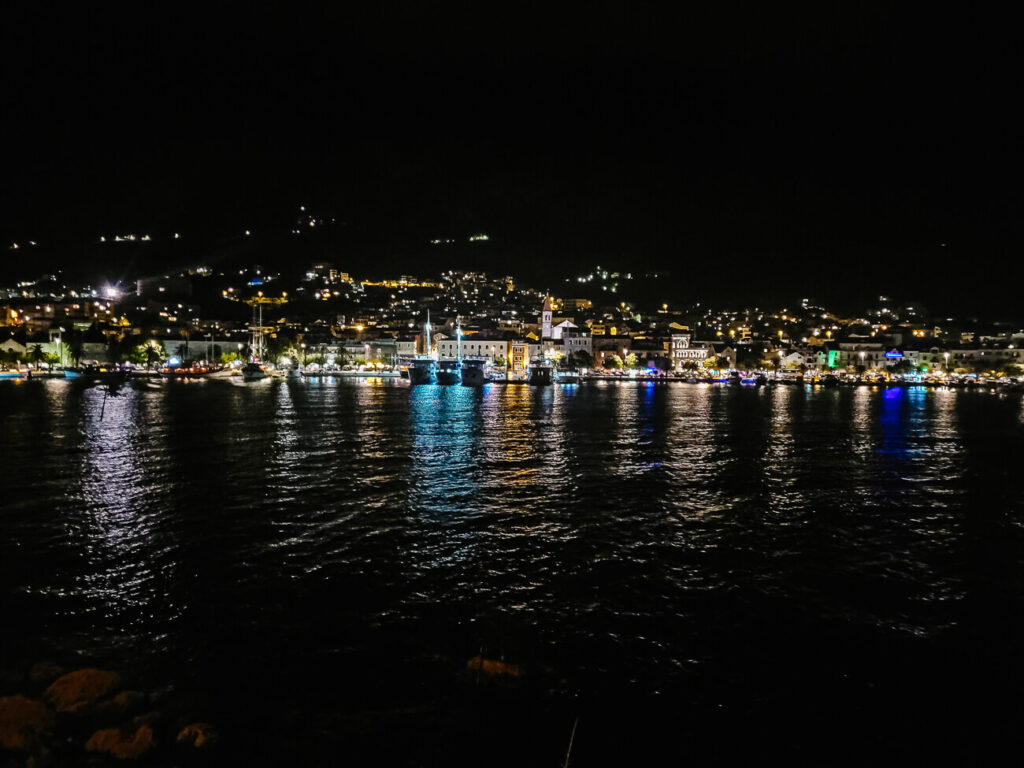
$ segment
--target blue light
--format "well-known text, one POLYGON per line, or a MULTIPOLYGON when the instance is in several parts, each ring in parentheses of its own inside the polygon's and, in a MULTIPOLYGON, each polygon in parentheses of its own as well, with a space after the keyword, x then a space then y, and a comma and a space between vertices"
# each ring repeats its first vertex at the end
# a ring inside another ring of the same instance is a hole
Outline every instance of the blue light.
POLYGON ((889 359, 902 359, 903 355, 900 351, 896 351, 885 352, 885 357, 889 359))
POLYGON ((181 365, 181 360, 176 356, 172 356, 167 360, 167 365, 173 367, 181 365))

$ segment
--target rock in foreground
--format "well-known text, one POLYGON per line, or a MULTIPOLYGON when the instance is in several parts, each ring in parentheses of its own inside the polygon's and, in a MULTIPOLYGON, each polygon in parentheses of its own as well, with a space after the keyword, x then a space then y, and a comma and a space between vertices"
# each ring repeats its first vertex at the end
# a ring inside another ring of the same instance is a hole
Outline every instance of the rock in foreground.
POLYGON ((0 747, 13 750, 31 750, 41 735, 49 731, 54 721, 54 715, 43 702, 18 695, 9 697, 0 698, 0 747))
POLYGON ((45 692, 45 698, 57 711, 73 713, 85 710, 116 689, 120 679, 115 673, 92 668, 86 668, 63 675, 53 682, 45 692))
POLYGON ((177 734, 177 742, 191 745, 197 748, 211 745, 217 741, 217 734, 215 730, 211 725, 204 723, 194 723, 186 726, 177 734))
POLYGON ((136 758, 146 752, 153 744, 153 732, 151 726, 142 724, 133 732, 128 732, 117 729, 107 729, 98 731, 93 734, 85 745, 86 751, 101 752, 106 752, 117 758, 124 759, 136 758))

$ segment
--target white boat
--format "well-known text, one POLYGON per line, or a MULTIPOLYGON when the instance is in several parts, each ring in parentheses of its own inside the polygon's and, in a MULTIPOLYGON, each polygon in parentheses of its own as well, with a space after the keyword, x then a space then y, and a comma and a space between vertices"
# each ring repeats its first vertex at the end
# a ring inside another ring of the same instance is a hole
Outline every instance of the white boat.
POLYGON ((264 379, 268 375, 258 363, 250 362, 242 368, 242 373, 243 381, 250 382, 264 379))

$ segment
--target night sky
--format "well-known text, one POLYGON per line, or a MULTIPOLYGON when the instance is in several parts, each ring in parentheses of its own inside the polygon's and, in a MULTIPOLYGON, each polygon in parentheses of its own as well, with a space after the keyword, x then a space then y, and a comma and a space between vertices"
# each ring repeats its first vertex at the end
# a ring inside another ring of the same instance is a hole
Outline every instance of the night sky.
POLYGON ((301 203, 338 221, 346 234, 330 241, 339 265, 407 268, 429 238, 488 232, 493 244, 477 256, 480 268, 505 267, 542 281, 599 263, 631 269, 670 269, 678 298, 769 301, 810 294, 831 301, 861 301, 883 292, 945 306, 1008 308, 1020 289, 1022 230, 1020 87, 1021 60, 1010 19, 901 14, 852 3, 787 16, 731 5, 703 14, 685 7, 670 18, 635 3, 591 3, 571 13, 520 4, 484 12, 471 3, 449 4, 443 14, 412 3, 382 5, 371 11, 214 16, 180 10, 113 17, 79 9, 74 16, 9 18, 4 31, 5 153, 0 220, 5 274, 31 272, 37 265, 5 244, 35 238, 47 260, 88 271, 93 252, 81 246, 104 232, 186 233, 199 251, 249 230, 283 231, 301 203))

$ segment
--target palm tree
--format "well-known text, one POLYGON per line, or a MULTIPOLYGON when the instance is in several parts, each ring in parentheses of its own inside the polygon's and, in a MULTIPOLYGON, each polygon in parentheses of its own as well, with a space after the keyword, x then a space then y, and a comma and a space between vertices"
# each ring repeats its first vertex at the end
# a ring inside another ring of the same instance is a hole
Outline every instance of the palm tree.
POLYGON ((32 348, 29 354, 29 358, 30 362, 34 362, 38 369, 40 362, 44 361, 45 355, 41 344, 35 344, 32 348))
POLYGON ((67 342, 70 356, 75 365, 78 365, 84 352, 84 344, 82 334, 77 331, 73 330, 68 333, 67 342))

